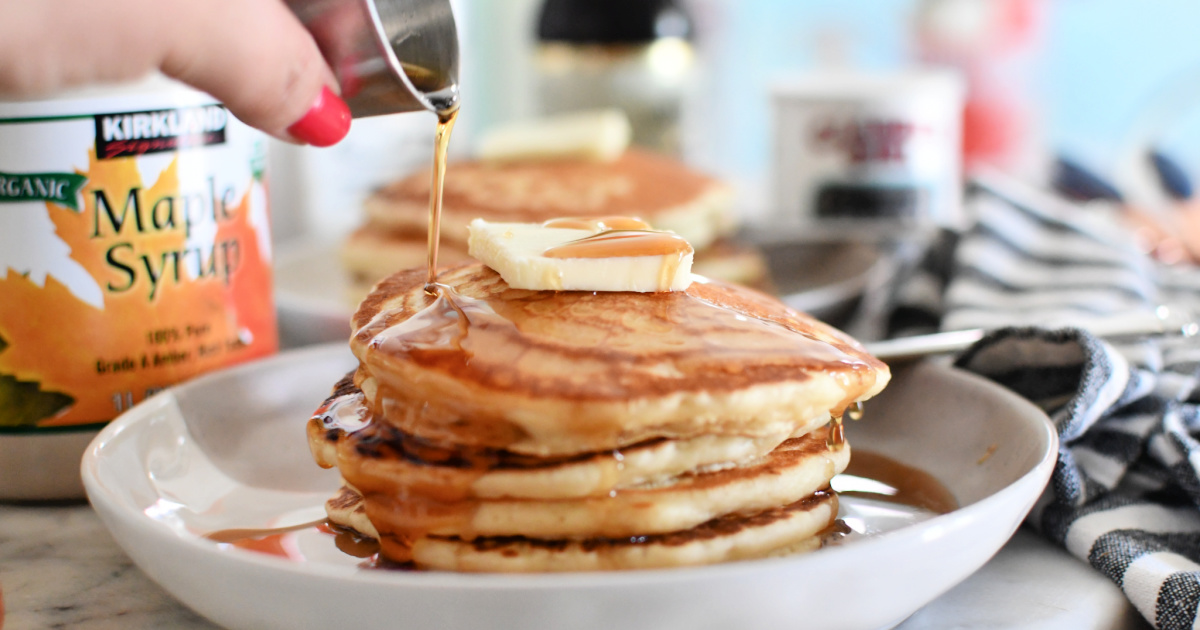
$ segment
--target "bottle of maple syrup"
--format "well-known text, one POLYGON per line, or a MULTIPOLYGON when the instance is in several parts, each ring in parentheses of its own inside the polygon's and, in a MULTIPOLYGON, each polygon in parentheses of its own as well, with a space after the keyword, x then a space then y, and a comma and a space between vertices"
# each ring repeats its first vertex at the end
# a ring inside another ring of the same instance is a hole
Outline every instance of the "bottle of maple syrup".
POLYGON ((162 389, 195 375, 274 353, 277 347, 265 171, 266 136, 236 119, 214 98, 160 76, 130 85, 85 89, 39 100, 0 102, 0 500, 44 500, 82 497, 79 462, 88 443, 105 423, 162 389))

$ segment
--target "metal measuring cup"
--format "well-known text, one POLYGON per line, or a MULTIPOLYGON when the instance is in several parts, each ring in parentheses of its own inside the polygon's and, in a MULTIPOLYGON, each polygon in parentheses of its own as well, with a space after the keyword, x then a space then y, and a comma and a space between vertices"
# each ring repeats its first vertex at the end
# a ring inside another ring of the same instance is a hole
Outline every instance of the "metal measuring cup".
POLYGON ((345 100, 354 118, 394 113, 425 110, 442 113, 456 109, 459 102, 459 58, 457 29, 449 0, 286 0, 288 5, 314 37, 323 55, 335 72, 345 100))

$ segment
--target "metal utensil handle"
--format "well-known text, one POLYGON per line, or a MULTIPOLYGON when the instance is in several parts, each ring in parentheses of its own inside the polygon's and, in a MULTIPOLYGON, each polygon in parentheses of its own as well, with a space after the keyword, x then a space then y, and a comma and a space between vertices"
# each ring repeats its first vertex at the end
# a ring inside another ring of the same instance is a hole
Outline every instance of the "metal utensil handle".
MULTIPOLYGON (((1191 337, 1200 333, 1200 323, 1193 312, 1176 307, 1159 306, 1154 313, 1134 313, 1115 316, 1094 323, 1086 327, 1088 331, 1104 339, 1118 339, 1165 335, 1191 337)), ((968 329, 870 342, 865 344, 867 352, 882 360, 900 360, 938 354, 952 353, 963 350, 983 337, 989 331, 982 329, 968 329)))

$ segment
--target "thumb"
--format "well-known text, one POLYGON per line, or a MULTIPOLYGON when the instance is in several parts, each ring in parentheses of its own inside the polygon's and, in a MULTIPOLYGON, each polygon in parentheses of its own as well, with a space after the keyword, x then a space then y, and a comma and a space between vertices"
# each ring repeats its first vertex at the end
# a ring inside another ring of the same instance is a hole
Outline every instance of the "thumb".
POLYGON ((281 0, 212 0, 204 2, 182 0, 169 3, 177 10, 170 18, 161 65, 162 72, 207 92, 224 103, 234 115, 244 122, 282 139, 328 147, 341 140, 349 131, 351 117, 348 107, 337 94, 337 83, 311 35, 281 0))

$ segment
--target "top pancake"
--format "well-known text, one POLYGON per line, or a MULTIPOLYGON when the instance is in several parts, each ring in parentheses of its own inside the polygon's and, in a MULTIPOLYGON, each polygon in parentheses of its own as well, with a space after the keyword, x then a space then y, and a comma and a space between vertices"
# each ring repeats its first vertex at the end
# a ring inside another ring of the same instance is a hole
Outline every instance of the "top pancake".
MULTIPOLYGON (((465 161, 448 165, 443 192, 443 240, 466 243, 468 222, 478 217, 497 222, 541 222, 560 217, 638 216, 658 228, 677 232, 699 250, 733 228, 729 190, 716 180, 692 171, 675 159, 631 149, 613 162, 558 160, 493 163, 465 161)), ((382 188, 364 202, 370 225, 396 233, 426 235, 431 180, 425 170, 382 188)))
POLYGON ((848 336, 753 290, 711 281, 697 281, 685 292, 645 294, 605 292, 541 292, 510 289, 495 272, 478 263, 443 270, 437 281, 452 288, 454 293, 436 299, 424 292, 424 269, 403 271, 380 282, 354 315, 351 348, 362 363, 355 381, 388 422, 413 435, 437 442, 497 448, 538 456, 574 454, 617 448, 657 437, 688 438, 710 434, 754 437, 803 434, 882 389, 889 377, 889 369, 848 336))

